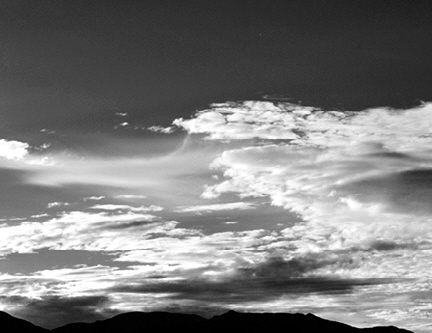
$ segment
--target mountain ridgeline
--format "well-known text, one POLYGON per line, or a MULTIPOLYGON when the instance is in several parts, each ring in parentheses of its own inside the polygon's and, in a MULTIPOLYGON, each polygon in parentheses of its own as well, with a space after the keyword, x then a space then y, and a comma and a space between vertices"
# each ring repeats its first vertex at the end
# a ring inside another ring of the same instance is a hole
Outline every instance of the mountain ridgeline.
POLYGON ((118 315, 112 318, 91 323, 73 323, 51 330, 45 329, 34 325, 24 320, 16 318, 4 312, 0 312, 0 332, 5 333, 19 332, 32 333, 115 333, 133 333, 170 332, 184 330, 189 333, 208 332, 253 332, 317 333, 326 332, 337 333, 414 333, 410 331, 392 326, 365 328, 357 328, 338 322, 326 320, 311 314, 265 313, 243 313, 231 311, 224 314, 207 319, 197 315, 159 312, 131 312, 118 315))

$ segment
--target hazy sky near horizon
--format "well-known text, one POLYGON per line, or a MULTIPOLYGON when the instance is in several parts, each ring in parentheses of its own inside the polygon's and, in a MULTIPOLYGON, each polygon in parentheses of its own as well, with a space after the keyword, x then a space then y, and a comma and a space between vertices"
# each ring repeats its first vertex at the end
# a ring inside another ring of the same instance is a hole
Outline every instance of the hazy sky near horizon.
POLYGON ((183 311, 209 316, 226 310, 308 312, 358 326, 394 325, 421 332, 431 329, 432 189, 432 5, 427 1, 86 1, 0 1, 0 265, 0 309, 48 328, 79 320, 92 321, 126 311, 183 311))

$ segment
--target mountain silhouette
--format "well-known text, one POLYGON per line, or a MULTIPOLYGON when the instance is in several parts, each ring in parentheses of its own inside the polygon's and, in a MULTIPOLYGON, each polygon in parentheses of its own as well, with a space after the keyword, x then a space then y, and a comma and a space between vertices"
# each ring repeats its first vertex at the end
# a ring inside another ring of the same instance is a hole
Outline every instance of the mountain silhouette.
POLYGON ((392 326, 365 328, 357 328, 341 323, 320 318, 312 314, 266 313, 243 313, 230 311, 221 315, 206 319, 197 315, 161 312, 132 312, 120 314, 109 319, 97 321, 92 323, 72 323, 52 330, 44 329, 24 320, 12 316, 4 312, 0 312, 0 332, 5 333, 15 333, 19 332, 32 333, 125 333, 148 333, 155 332, 160 333, 178 331, 185 329, 189 333, 208 332, 212 333, 249 332, 247 333, 269 332, 276 333, 280 332, 291 333, 320 333, 324 332, 339 333, 414 333, 410 331, 392 326))
POLYGON ((280 332, 291 333, 320 333, 324 332, 339 333, 363 332, 372 333, 408 333, 409 331, 391 326, 387 327, 378 327, 362 329, 353 327, 346 324, 341 323, 320 318, 312 314, 302 314, 298 313, 294 314, 284 313, 242 313, 230 311, 220 316, 215 316, 209 320, 210 327, 212 332, 221 332, 225 331, 236 332, 243 331, 248 332, 270 332, 275 333, 280 332))
POLYGON ((76 332, 80 333, 101 332, 107 333, 114 332, 127 333, 150 332, 169 332, 176 330, 186 329, 188 333, 201 331, 205 326, 207 320, 197 315, 160 312, 152 312, 148 313, 142 312, 130 312, 118 315, 112 318, 92 323, 72 323, 53 330, 52 332, 59 333, 71 333, 76 332))
POLYGON ((49 332, 49 330, 39 327, 27 321, 12 316, 5 312, 0 312, 0 331, 7 333, 23 332, 36 333, 44 333, 49 332))

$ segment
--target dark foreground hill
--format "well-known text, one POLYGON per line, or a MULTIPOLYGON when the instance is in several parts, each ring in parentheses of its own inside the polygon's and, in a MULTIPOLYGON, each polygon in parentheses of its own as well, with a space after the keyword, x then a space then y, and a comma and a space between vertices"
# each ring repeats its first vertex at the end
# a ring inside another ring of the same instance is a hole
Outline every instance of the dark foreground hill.
POLYGON ((13 317, 4 312, 0 312, 0 332, 5 333, 23 332, 28 333, 125 333, 148 333, 155 332, 159 333, 179 331, 185 329, 188 333, 209 332, 219 332, 223 333, 238 332, 250 332, 318 333, 324 332, 339 333, 408 333, 413 332, 391 326, 387 327, 357 328, 338 322, 323 319, 311 314, 265 313, 242 313, 230 311, 222 315, 206 319, 196 315, 156 312, 147 313, 141 312, 133 312, 121 314, 112 318, 92 323, 73 323, 51 330, 40 328, 24 320, 13 317))
POLYGON ((0 332, 10 333, 14 332, 18 332, 41 333, 45 333, 49 331, 47 330, 36 326, 31 323, 21 319, 12 316, 4 312, 0 312, 0 332))

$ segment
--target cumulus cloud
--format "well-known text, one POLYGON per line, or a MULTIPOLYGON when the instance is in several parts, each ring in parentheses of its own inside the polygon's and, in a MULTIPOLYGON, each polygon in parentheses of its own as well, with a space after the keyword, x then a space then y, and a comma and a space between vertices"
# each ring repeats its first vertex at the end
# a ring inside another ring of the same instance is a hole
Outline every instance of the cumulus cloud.
POLYGON ((30 147, 28 143, 12 140, 10 140, 0 139, 0 156, 9 160, 20 160, 26 157, 29 153, 29 149, 30 147))
POLYGON ((228 192, 236 193, 243 197, 269 196, 274 204, 290 210, 300 216, 309 223, 306 228, 309 234, 331 235, 332 241, 327 241, 327 246, 352 246, 389 238, 394 241, 405 243, 432 236, 428 215, 430 204, 427 193, 431 167, 430 148, 432 141, 432 104, 425 104, 409 110, 395 110, 380 108, 354 112, 323 111, 286 103, 256 102, 219 104, 198 113, 190 120, 178 119, 174 123, 191 133, 207 134, 207 139, 234 140, 256 138, 268 141, 256 145, 248 143, 240 148, 226 150, 212 164, 213 168, 224 172, 225 180, 204 190, 203 197, 211 199, 228 192), (289 139, 280 143, 273 139, 289 139), (411 224, 414 215, 417 222, 411 224))
POLYGON ((255 138, 270 139, 279 139, 292 140, 298 138, 296 122, 306 115, 311 114, 314 108, 301 107, 297 105, 286 103, 280 105, 268 102, 251 101, 247 101, 242 103, 232 103, 212 104, 210 109, 199 111, 194 118, 186 120, 182 118, 176 119, 172 124, 184 129, 190 133, 195 133, 207 134, 207 139, 230 140, 242 140, 255 138))
MULTIPOLYGON (((259 264, 249 271, 254 275, 287 270, 304 278, 347 279, 387 279, 400 276, 412 278, 411 288, 419 291, 418 281, 431 278, 427 270, 432 236, 430 189, 432 162, 431 156, 432 136, 432 102, 407 110, 395 110, 387 108, 378 108, 361 111, 324 111, 286 103, 256 102, 218 104, 199 112, 192 119, 178 119, 173 123, 191 134, 204 135, 207 140, 219 140, 225 142, 227 148, 211 163, 211 168, 223 175, 205 187, 202 197, 210 199, 229 194, 235 194, 242 198, 255 197, 270 198, 273 205, 282 207, 297 215, 302 221, 287 226, 272 241, 255 249, 282 255, 284 261, 262 265, 267 268, 272 266, 274 270, 259 269, 259 264), (295 261, 311 255, 319 256, 319 261, 295 261)), ((381 300, 387 292, 397 293, 408 284, 390 283, 374 287, 381 300)), ((253 262, 260 262, 255 256, 253 262)))
POLYGON ((199 112, 191 119, 176 118, 173 124, 191 133, 207 134, 206 139, 221 140, 233 140, 257 138, 262 139, 281 139, 294 140, 293 144, 303 147, 317 147, 326 148, 343 146, 353 148, 360 148, 359 154, 416 152, 420 145, 427 145, 432 140, 430 127, 432 122, 430 115, 432 108, 432 103, 426 103, 416 108, 405 110, 395 110, 384 108, 371 109, 363 111, 322 111, 318 109, 289 103, 278 103, 254 101, 245 102, 213 104, 211 108, 199 112), (367 144, 363 146, 356 146, 363 143, 367 144))

